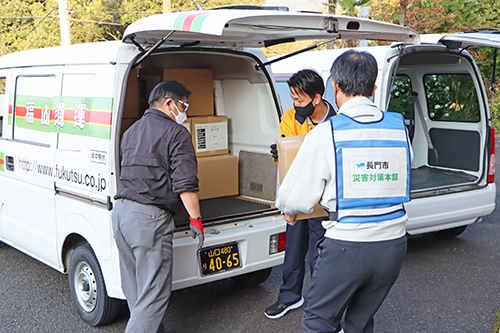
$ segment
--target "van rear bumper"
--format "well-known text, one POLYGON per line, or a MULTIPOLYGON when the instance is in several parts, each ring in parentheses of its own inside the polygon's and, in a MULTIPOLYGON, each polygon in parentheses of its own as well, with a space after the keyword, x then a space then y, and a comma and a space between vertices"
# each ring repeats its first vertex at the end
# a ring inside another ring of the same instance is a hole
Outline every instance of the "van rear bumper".
POLYGON ((478 218, 491 214, 495 208, 496 188, 496 184, 492 183, 481 189, 474 190, 457 193, 415 199, 406 204, 405 207, 409 217, 407 224, 407 232, 411 235, 438 231, 471 224, 479 220, 478 218))
POLYGON ((258 218, 242 222, 225 224, 216 226, 206 226, 204 247, 217 246, 237 241, 241 267, 219 273, 203 276, 202 273, 200 260, 197 249, 198 241, 192 238, 191 231, 175 233, 174 240, 173 281, 173 290, 189 287, 260 270, 283 264, 284 252, 269 255, 270 235, 286 232, 286 224, 281 214, 277 216, 258 218))

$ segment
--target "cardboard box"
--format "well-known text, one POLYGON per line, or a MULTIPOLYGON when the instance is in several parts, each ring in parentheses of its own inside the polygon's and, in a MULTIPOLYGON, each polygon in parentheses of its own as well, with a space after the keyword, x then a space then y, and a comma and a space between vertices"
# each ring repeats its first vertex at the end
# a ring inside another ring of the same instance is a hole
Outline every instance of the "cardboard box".
MULTIPOLYGON (((277 148, 278 152, 278 170, 279 175, 280 183, 281 184, 286 174, 299 150, 300 147, 306 135, 300 135, 302 136, 285 137, 276 139, 277 148)), ((328 215, 324 209, 318 204, 316 204, 312 213, 310 214, 300 214, 297 216, 297 220, 319 217, 327 217, 328 215)))
POLYGON ((210 116, 208 117, 194 117, 188 118, 191 123, 191 130, 190 130, 197 157, 220 155, 228 154, 228 120, 227 116, 210 116))
POLYGON ((219 156, 202 157, 197 158, 198 164, 198 172, 199 186, 200 190, 198 194, 200 200, 218 197, 238 195, 238 157, 231 155, 221 155, 219 156))
POLYGON ((187 118, 185 122, 182 124, 190 133, 191 134, 192 118, 187 118))
POLYGON ((163 70, 163 81, 175 80, 183 84, 192 94, 188 100, 189 108, 187 112, 187 117, 200 116, 210 116, 214 115, 214 98, 213 69, 175 69, 167 68, 163 70))
POLYGON ((127 87, 125 99, 124 106, 123 118, 132 119, 136 119, 140 118, 140 112, 141 110, 139 100, 139 79, 137 76, 137 69, 132 69, 129 75, 127 83, 127 87))
POLYGON ((161 69, 139 69, 139 95, 140 109, 143 111, 149 108, 149 96, 154 87, 159 83, 162 82, 163 70, 161 69))

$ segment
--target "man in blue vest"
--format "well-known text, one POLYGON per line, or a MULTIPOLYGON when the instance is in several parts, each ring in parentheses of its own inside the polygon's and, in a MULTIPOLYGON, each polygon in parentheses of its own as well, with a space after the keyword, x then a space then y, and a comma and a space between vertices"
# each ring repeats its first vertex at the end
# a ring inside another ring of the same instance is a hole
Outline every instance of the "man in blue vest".
POLYGON ((335 60, 331 69, 332 83, 340 114, 319 125, 307 135, 280 188, 276 205, 284 214, 288 223, 293 224, 298 213, 311 213, 315 204, 319 203, 330 212, 329 220, 323 222, 325 237, 317 246, 318 256, 303 317, 303 332, 335 332, 345 311, 345 333, 364 333, 373 332, 374 322, 373 317, 398 277, 406 252, 406 232, 405 225, 408 218, 403 205, 410 200, 409 186, 411 150, 407 136, 403 117, 399 114, 380 111, 369 99, 376 89, 377 65, 375 58, 370 53, 348 50, 335 60))

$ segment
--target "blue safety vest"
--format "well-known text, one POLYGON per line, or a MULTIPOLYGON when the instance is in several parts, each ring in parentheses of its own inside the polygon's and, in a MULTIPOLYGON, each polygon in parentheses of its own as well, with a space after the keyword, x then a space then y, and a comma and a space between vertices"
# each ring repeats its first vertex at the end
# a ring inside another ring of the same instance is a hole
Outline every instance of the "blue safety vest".
POLYGON ((402 203, 410 201, 410 161, 409 146, 403 117, 399 113, 383 112, 382 119, 375 122, 361 123, 343 114, 339 114, 331 118, 333 142, 336 160, 337 209, 336 214, 336 220, 341 223, 368 223, 393 220, 406 214, 402 203))

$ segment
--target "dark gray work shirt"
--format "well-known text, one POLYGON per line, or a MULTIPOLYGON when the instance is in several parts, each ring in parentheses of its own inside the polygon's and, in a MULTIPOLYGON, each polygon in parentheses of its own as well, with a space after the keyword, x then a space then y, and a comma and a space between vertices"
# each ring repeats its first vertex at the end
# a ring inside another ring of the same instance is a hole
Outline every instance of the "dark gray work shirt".
POLYGON ((183 126, 178 124, 159 110, 149 108, 141 119, 137 121, 124 133, 121 145, 121 168, 120 183, 115 199, 124 198, 144 204, 150 204, 155 205, 174 214, 180 210, 180 194, 184 192, 198 192, 197 163, 196 156, 189 131, 183 126))

